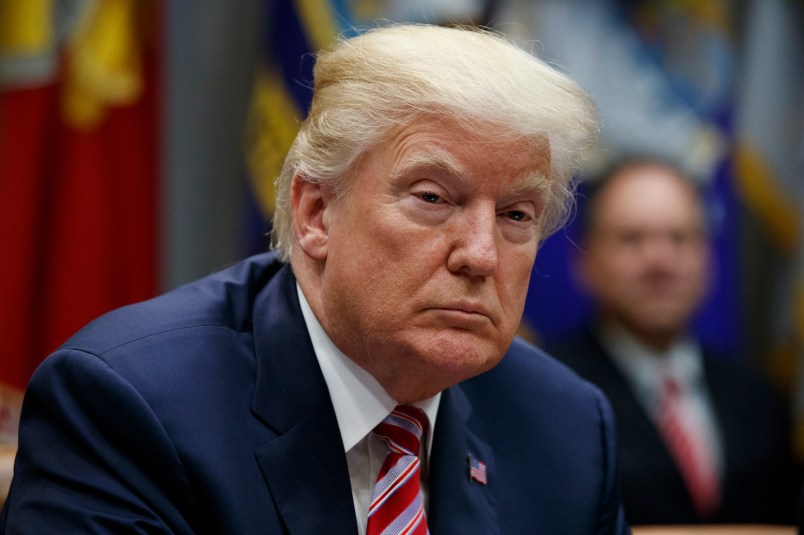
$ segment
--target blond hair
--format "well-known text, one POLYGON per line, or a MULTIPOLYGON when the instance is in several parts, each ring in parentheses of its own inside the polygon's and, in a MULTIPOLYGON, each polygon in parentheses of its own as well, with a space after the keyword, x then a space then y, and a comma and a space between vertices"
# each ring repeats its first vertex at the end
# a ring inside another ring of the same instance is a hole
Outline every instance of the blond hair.
POLYGON ((395 25, 371 30, 357 37, 341 40, 332 48, 319 54, 314 69, 314 96, 307 119, 303 122, 276 181, 277 194, 272 243, 288 259, 294 241, 290 210, 290 189, 293 176, 298 172, 308 180, 333 184, 341 191, 348 187, 344 176, 365 152, 383 141, 391 129, 408 125, 425 117, 450 117, 468 129, 491 126, 504 133, 548 143, 551 157, 550 186, 544 214, 545 237, 562 225, 572 201, 573 175, 579 167, 582 148, 591 142, 597 130, 596 114, 589 98, 576 83, 498 34, 491 31, 421 25, 395 25))

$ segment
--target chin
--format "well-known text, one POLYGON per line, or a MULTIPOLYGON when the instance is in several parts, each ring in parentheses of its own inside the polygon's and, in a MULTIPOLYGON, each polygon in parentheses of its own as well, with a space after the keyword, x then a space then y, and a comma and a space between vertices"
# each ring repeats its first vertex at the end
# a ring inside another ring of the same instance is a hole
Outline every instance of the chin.
POLYGON ((499 363, 504 354, 491 348, 491 344, 480 344, 476 341, 472 344, 445 343, 443 340, 424 347, 410 347, 408 361, 401 372, 407 378, 399 383, 400 389, 388 389, 389 393, 399 402, 417 401, 431 396, 462 381, 478 375, 489 370, 499 363))
POLYGON ((458 344, 443 348, 434 359, 434 364, 444 372, 457 379, 455 382, 469 378, 489 370, 500 362, 504 354, 495 344, 474 342, 470 344, 458 344))
POLYGON ((682 322, 682 318, 685 317, 683 312, 676 306, 659 305, 651 307, 645 307, 639 310, 633 310, 629 315, 633 323, 647 329, 666 329, 684 322, 682 322))
POLYGON ((487 371, 499 363, 510 344, 511 340, 506 341, 497 336, 491 336, 487 333, 480 334, 470 331, 458 329, 447 329, 439 328, 405 333, 404 339, 396 339, 400 348, 407 347, 399 353, 406 360, 411 368, 415 367, 422 376, 440 377, 443 381, 452 384, 487 371))

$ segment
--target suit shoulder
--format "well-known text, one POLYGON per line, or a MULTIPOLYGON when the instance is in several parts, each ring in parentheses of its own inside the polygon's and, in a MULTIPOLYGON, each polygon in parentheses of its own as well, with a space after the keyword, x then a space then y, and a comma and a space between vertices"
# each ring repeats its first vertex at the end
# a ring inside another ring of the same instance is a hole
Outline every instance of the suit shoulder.
POLYGON ((549 355, 545 351, 518 338, 514 341, 500 364, 490 371, 472 380, 483 384, 483 388, 488 388, 494 385, 511 392, 526 394, 531 397, 534 392, 539 392, 539 396, 578 397, 598 397, 598 389, 582 378, 573 369, 549 355))
POLYGON ((181 286, 169 292, 149 300, 122 307, 105 314, 94 320, 65 342, 60 349, 74 349, 97 354, 101 354, 128 343, 157 335, 163 335, 193 328, 221 328, 241 332, 250 330, 255 298, 260 291, 283 266, 273 254, 267 253, 249 258, 213 274, 181 286))
POLYGON ((573 448, 577 459, 583 458, 596 470, 607 464, 600 455, 609 455, 614 433, 614 419, 610 404, 600 389, 582 378, 569 368, 538 349, 523 341, 515 341, 499 365, 487 372, 460 384, 460 389, 471 406, 472 422, 488 436, 501 436, 500 440, 526 448, 537 442, 559 454, 569 447, 573 448), (520 430, 515 438, 510 435, 511 428, 520 430))
POLYGON ((548 342, 545 346, 546 352, 578 373, 583 377, 593 377, 600 372, 600 368, 607 359, 607 354, 592 332, 591 328, 585 328, 548 342))
POLYGON ((750 399, 753 406, 760 406, 776 405, 777 408, 786 406, 788 401, 776 384, 772 382, 766 371, 753 364, 720 355, 708 350, 704 353, 704 369, 710 389, 728 394, 732 398, 750 399))

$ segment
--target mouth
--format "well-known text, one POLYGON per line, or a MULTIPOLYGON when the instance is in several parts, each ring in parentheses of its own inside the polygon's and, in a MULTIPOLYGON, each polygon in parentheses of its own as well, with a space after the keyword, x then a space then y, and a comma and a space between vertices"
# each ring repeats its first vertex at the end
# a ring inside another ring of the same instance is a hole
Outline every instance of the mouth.
POLYGON ((670 278, 664 278, 666 279, 646 281, 645 288, 647 294, 659 296, 673 295, 679 292, 679 284, 676 279, 670 278))
POLYGON ((429 309, 432 312, 441 317, 449 324, 461 328, 477 328, 478 326, 487 325, 489 322, 494 323, 490 311, 483 305, 479 303, 467 302, 459 302, 436 306, 429 309))
POLYGON ((458 312, 462 312, 468 314, 477 314, 485 316, 490 316, 490 313, 487 307, 481 303, 476 301, 459 301, 445 304, 437 307, 446 310, 450 310, 458 312))

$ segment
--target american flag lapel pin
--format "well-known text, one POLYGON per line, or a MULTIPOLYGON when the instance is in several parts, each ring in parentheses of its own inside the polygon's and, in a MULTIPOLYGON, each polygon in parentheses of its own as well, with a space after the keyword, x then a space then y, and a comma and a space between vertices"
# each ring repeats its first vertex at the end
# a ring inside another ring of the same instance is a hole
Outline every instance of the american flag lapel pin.
POLYGON ((471 454, 468 454, 469 476, 470 482, 475 482, 482 485, 487 485, 487 475, 486 464, 478 459, 474 458, 471 454))

